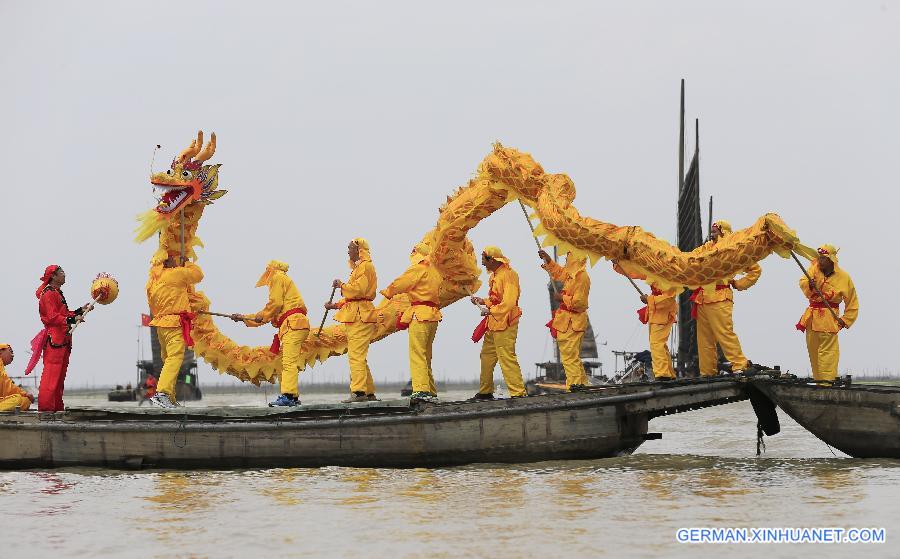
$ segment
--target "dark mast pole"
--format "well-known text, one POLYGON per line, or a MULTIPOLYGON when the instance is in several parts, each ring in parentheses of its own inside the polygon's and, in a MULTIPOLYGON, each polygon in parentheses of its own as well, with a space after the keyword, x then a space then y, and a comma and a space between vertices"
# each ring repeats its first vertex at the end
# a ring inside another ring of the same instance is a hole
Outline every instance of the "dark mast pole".
POLYGON ((682 191, 684 184, 684 148, 685 126, 684 120, 685 112, 685 80, 681 79, 680 104, 680 124, 679 133, 678 156, 678 190, 679 196, 682 191))
MULTIPOLYGON (((676 198, 676 208, 678 208, 680 199, 684 186, 684 127, 685 105, 685 81, 682 77, 680 87, 679 137, 678 144, 678 188, 676 198)), ((684 357, 681 351, 676 350, 677 357, 676 362, 677 373, 680 377, 684 375, 684 357)), ((680 227, 678 211, 676 209, 676 244, 680 246, 680 227)), ((681 342, 681 328, 676 328, 676 336, 673 346, 679 349, 681 342)), ((679 327, 681 322, 679 315, 679 327)))

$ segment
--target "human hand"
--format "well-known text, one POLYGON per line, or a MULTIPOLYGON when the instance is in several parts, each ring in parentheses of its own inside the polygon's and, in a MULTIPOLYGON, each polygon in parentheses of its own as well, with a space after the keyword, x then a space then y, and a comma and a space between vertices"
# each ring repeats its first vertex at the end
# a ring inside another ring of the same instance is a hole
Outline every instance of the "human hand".
POLYGON ((543 260, 545 264, 549 263, 551 259, 547 252, 542 249, 538 249, 538 256, 543 260))
POLYGON ((232 320, 236 322, 240 322, 244 320, 243 316, 237 313, 234 313, 230 315, 231 320, 232 320))
POLYGON ((556 302, 562 302, 563 298, 563 294, 558 292, 554 293, 553 297, 556 302))
POLYGON ((842 318, 838 318, 837 321, 840 328, 843 329, 847 328, 847 326, 843 319, 842 318))
POLYGON ((641 302, 645 304, 647 304, 648 300, 648 298, 646 294, 641 294, 640 297, 641 302))
POLYGON ((484 305, 485 301, 481 298, 476 296, 471 296, 470 301, 475 305, 484 305))
POLYGON ((490 311, 486 308, 482 308, 480 313, 482 317, 483 316, 488 316, 490 311))
POLYGON ((339 289, 341 288, 343 284, 342 280, 338 279, 334 279, 332 285, 334 289, 339 289))

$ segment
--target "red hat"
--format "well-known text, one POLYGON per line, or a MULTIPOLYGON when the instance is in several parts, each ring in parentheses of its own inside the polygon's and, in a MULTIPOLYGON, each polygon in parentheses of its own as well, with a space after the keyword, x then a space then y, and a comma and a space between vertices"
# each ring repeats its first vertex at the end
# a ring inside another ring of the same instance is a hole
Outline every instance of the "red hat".
POLYGON ((43 276, 39 279, 43 282, 36 292, 36 297, 39 299, 42 293, 49 283, 52 277, 60 268, 60 266, 54 264, 46 267, 43 276))

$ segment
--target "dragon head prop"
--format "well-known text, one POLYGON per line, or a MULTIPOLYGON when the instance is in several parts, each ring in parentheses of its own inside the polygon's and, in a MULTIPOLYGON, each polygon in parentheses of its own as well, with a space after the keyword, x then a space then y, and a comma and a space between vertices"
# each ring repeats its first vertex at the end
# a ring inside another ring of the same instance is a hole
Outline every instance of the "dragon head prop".
POLYGON ((214 155, 216 148, 216 135, 212 133, 208 143, 204 147, 203 140, 203 132, 199 131, 195 140, 174 159, 168 170, 151 174, 150 181, 156 191, 161 193, 156 207, 138 216, 139 225, 136 231, 136 241, 141 242, 149 238, 155 233, 178 221, 177 217, 182 214, 199 214, 198 210, 225 195, 227 191, 218 189, 218 170, 221 164, 207 165, 203 164, 214 155))

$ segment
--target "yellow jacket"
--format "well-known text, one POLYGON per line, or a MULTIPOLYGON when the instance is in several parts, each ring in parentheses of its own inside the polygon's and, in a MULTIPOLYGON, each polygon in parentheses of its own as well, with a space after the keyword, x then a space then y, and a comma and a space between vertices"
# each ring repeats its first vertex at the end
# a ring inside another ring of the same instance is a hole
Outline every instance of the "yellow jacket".
POLYGON ((191 312, 189 301, 189 292, 192 287, 203 279, 203 272, 197 265, 187 261, 183 267, 165 268, 153 267, 147 286, 147 296, 150 312, 153 318, 149 325, 159 327, 181 327, 179 313, 191 312))
MULTIPOLYGON (((753 263, 750 267, 743 271, 743 278, 732 277, 726 282, 708 289, 700 288, 694 301, 697 305, 702 304, 715 303, 725 301, 733 301, 733 292, 732 288, 742 291, 750 288, 757 282, 761 275, 761 268, 757 263, 753 263)), ((708 241, 703 248, 711 249, 715 243, 714 241, 708 241)))
MULTIPOLYGON (((840 303, 844 302, 844 313, 840 316, 848 328, 855 322, 858 316, 859 305, 855 287, 849 275, 842 269, 836 266, 832 275, 826 278, 816 265, 809 267, 809 273, 836 313, 840 314, 839 307, 840 303)), ((814 332, 837 333, 840 327, 827 308, 813 308, 809 306, 804 312, 799 323, 814 332)), ((810 289, 808 281, 804 275, 799 282, 800 288, 811 304, 821 305, 821 298, 815 290, 810 289)))
MULTIPOLYGON (((268 283, 269 291, 269 299, 266 305, 257 315, 261 315, 263 323, 269 322, 276 327, 289 328, 294 330, 310 329, 309 321, 305 313, 307 309, 299 291, 292 279, 283 271, 274 269, 268 283), (303 313, 294 313, 286 319, 285 324, 280 325, 276 322, 284 313, 295 308, 303 308, 303 313)), ((249 321, 245 321, 248 326, 259 326, 262 324, 249 321)))
POLYGON ((16 386, 14 382, 10 379, 5 370, 4 364, 0 360, 0 399, 15 395, 27 396, 27 391, 16 386))
POLYGON ((678 303, 675 296, 675 290, 660 291, 656 286, 652 285, 653 293, 647 296, 647 310, 648 324, 656 324, 665 325, 674 323, 677 317, 678 303))
MULTIPOLYGON (((431 302, 439 305, 439 291, 443 279, 439 272, 425 260, 417 264, 411 265, 404 273, 380 293, 388 299, 402 293, 408 294, 411 303, 420 302, 431 302)), ((414 318, 420 322, 438 322, 443 318, 439 307, 413 304, 403 312, 400 319, 402 323, 409 324, 414 318)))
POLYGON ((377 285, 377 275, 373 264, 370 259, 362 258, 356 262, 347 281, 341 285, 342 299, 336 303, 341 307, 334 317, 337 322, 348 323, 360 322, 371 323, 377 322, 377 313, 373 312, 374 307, 372 302, 375 297, 377 285))
POLYGON ((565 332, 570 329, 577 332, 586 331, 588 320, 586 312, 588 308, 588 303, 591 281, 586 269, 582 266, 578 266, 573 272, 551 260, 541 266, 549 272, 553 280, 563 282, 562 295, 562 305, 554 315, 552 323, 552 327, 559 332, 565 332))
POLYGON ((502 331, 517 323, 522 312, 518 305, 520 290, 518 274, 507 264, 502 264, 490 275, 489 286, 489 297, 484 301, 489 311, 487 325, 489 331, 502 331))

